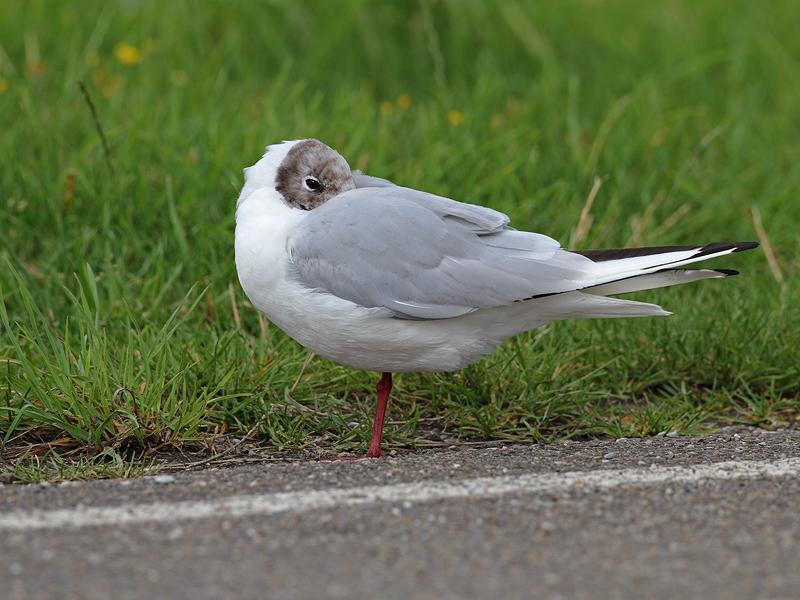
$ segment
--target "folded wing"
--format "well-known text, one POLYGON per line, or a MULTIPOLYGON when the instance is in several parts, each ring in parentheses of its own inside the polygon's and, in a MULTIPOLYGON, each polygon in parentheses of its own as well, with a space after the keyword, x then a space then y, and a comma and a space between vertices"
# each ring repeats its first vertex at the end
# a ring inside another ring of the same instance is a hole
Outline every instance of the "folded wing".
POLYGON ((455 317, 483 308, 502 306, 530 298, 583 288, 593 283, 591 271, 595 263, 589 258, 562 250, 556 241, 547 236, 508 229, 508 216, 490 209, 391 185, 364 187, 341 194, 309 213, 290 234, 289 249, 293 273, 306 286, 344 298, 365 307, 385 307, 401 318, 434 319, 455 317))
MULTIPOLYGON (((684 265, 756 247, 756 243, 718 243, 696 246, 593 250, 572 252, 562 249, 556 240, 540 234, 509 229, 509 217, 498 211, 403 187, 389 181, 354 172, 356 188, 334 198, 309 213, 291 233, 288 243, 292 272, 305 286, 343 298, 365 307, 384 307, 400 318, 437 319, 456 317, 481 309, 505 306, 520 301, 583 290, 595 298, 731 275, 734 271, 679 269, 684 265)), ((618 300, 617 304, 634 312, 641 303, 618 300)))

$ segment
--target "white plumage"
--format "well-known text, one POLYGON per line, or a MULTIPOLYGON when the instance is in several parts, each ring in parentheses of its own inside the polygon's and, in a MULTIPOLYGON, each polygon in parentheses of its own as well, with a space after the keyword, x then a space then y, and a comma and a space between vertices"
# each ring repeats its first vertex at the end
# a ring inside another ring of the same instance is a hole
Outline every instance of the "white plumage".
POLYGON ((407 371, 447 371, 462 368, 492 351, 502 340, 552 321, 577 318, 660 316, 671 314, 655 305, 605 296, 724 276, 730 271, 674 269, 679 266, 754 246, 749 243, 673 248, 614 259, 565 251, 550 237, 508 229, 508 218, 495 211, 396 186, 385 180, 356 174, 347 190, 311 210, 300 209, 275 189, 278 173, 297 141, 269 147, 262 160, 246 170, 245 183, 237 203, 235 253, 240 283, 253 304, 286 333, 315 353, 345 365, 380 372, 407 371))

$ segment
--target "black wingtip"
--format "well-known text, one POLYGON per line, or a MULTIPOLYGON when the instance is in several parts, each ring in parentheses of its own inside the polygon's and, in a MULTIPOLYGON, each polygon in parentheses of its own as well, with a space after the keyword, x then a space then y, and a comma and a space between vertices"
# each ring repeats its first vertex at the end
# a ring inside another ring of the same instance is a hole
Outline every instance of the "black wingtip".
POLYGON ((696 256, 703 256, 726 251, 737 252, 743 251, 758 247, 759 244, 755 242, 718 242, 708 244, 699 248, 696 256))
POLYGON ((728 251, 733 252, 739 252, 755 248, 760 245, 756 242, 716 242, 700 246, 662 246, 638 248, 618 248, 583 250, 574 250, 573 252, 583 255, 595 262, 599 262, 652 255, 683 251, 695 251, 693 258, 697 258, 728 251))
POLYGON ((730 269, 714 269, 715 272, 722 274, 726 276, 735 276, 740 274, 739 271, 730 269))
POLYGON ((736 243, 736 248, 733 252, 739 252, 752 249, 759 247, 759 243, 751 241, 749 242, 742 242, 736 243))

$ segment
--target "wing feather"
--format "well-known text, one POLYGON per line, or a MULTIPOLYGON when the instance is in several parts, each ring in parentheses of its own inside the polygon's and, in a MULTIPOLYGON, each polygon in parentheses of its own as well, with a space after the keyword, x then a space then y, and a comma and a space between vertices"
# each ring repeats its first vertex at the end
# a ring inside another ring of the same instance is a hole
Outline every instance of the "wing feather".
POLYGON ((306 285, 368 307, 385 307, 398 316, 419 319, 437 319, 459 316, 478 309, 501 306, 532 297, 572 290, 587 284, 586 267, 595 264, 588 258, 561 250, 557 242, 546 236, 507 229, 508 216, 493 210, 391 185, 382 187, 365 187, 345 192, 312 211, 295 228, 290 235, 289 246, 293 273, 306 285))
MULTIPOLYGON (((751 243, 646 249, 568 252, 555 240, 544 235, 510 229, 508 216, 498 211, 403 187, 389 181, 354 172, 355 189, 339 195, 309 213, 290 233, 288 244, 292 273, 307 287, 340 297, 365 307, 384 307, 400 318, 437 319, 457 317, 480 309, 510 305, 514 302, 591 288, 594 293, 607 288, 596 287, 645 275, 755 246, 751 243)), ((629 284, 621 283, 607 289, 627 289, 629 284)))

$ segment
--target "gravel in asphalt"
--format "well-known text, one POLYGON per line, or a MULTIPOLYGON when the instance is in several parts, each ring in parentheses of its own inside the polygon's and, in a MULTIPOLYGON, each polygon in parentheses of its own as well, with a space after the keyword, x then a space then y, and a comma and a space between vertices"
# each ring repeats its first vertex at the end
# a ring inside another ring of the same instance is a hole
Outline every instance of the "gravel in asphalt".
MULTIPOLYGON (((481 598, 668 597, 797 598, 800 582, 797 565, 800 483, 794 476, 749 479, 715 479, 702 483, 622 485, 611 488, 568 486, 539 493, 511 493, 489 498, 458 497, 424 502, 381 502, 308 511, 103 526, 0 532, 1 598, 348 598, 365 595, 386 598, 481 598)), ((0 486, 0 515, 22 510, 47 510, 222 499, 228 496, 313 491, 424 481, 445 481, 515 475, 699 465, 725 461, 776 461, 800 456, 800 433, 739 430, 699 438, 655 438, 435 450, 370 461, 273 463, 125 481, 104 481, 43 486, 0 486)))

